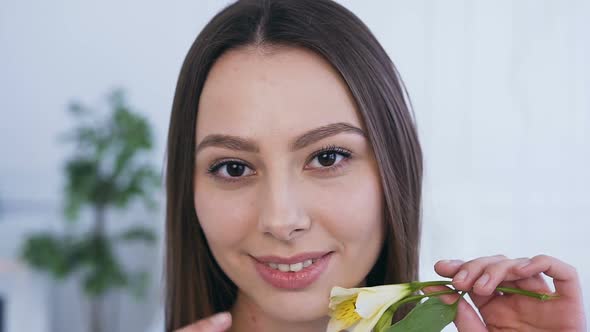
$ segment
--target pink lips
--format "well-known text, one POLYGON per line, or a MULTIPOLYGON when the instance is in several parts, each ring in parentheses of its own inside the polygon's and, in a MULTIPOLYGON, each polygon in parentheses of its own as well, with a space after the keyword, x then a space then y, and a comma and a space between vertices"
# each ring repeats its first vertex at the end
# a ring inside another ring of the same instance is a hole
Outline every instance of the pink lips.
POLYGON ((310 253, 305 253, 286 258, 274 256, 252 257, 257 271, 262 278, 264 280, 276 288, 295 290, 304 288, 310 285, 320 277, 323 271, 327 268, 332 252, 312 252, 310 253), (284 272, 274 269, 267 265, 268 263, 287 264, 293 264, 310 259, 318 259, 313 264, 296 272, 284 272))

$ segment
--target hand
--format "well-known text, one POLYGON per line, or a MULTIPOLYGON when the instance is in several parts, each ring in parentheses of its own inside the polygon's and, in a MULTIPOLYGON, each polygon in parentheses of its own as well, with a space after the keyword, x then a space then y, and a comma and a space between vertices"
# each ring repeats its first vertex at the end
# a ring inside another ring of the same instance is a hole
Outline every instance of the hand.
MULTIPOLYGON (((541 255, 532 258, 508 259, 504 255, 478 258, 465 263, 461 261, 439 261, 435 266, 435 271, 442 276, 452 278, 455 289, 467 291, 482 317, 483 323, 472 306, 463 299, 459 303, 457 315, 454 322, 459 331, 479 332, 484 331, 577 331, 582 332, 587 330, 583 309, 581 288, 576 270, 571 266, 553 257, 541 255), (502 295, 494 290, 499 286, 518 288, 540 293, 553 294, 540 273, 543 273, 552 278, 558 298, 544 301, 517 294, 506 294, 502 295)), ((447 303, 455 302, 457 295, 446 295, 440 298, 447 303)), ((441 290, 441 287, 429 287, 428 292, 441 290)))
POLYGON ((176 332, 223 332, 230 328, 232 321, 231 314, 225 312, 223 313, 219 313, 204 319, 198 321, 192 324, 175 331, 176 332))

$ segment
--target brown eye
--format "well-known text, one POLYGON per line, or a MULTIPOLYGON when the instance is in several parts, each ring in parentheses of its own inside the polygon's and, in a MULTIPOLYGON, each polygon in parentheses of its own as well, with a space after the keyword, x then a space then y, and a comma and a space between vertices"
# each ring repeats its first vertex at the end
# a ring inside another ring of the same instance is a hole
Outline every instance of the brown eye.
POLYGON ((227 167, 227 172, 230 176, 235 177, 237 177, 242 176, 245 170, 245 165, 232 162, 233 163, 229 163, 225 166, 227 167))
POLYGON ((323 166, 330 166, 334 164, 337 159, 337 154, 333 152, 329 153, 323 153, 317 156, 318 160, 319 163, 323 166))
POLYGON ((318 169, 335 167, 343 162, 351 158, 352 153, 349 151, 339 147, 329 146, 331 147, 324 148, 314 154, 312 158, 309 163, 312 168, 320 168, 318 169))
POLYGON ((208 173, 212 174, 218 178, 227 179, 231 179, 233 178, 238 179, 249 175, 254 174, 254 171, 244 163, 237 161, 230 160, 228 161, 223 161, 213 165, 209 168, 208 173))

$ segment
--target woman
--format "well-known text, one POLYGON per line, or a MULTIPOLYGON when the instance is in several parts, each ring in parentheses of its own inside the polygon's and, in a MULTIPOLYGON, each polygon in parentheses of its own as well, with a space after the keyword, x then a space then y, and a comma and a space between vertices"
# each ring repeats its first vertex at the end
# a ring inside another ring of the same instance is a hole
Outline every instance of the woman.
MULTIPOLYGON (((168 137, 167 194, 166 331, 326 331, 329 292, 333 286, 350 287, 409 282, 418 278, 422 160, 421 151, 402 83, 392 62, 366 26, 348 10, 329 0, 238 1, 218 13, 197 37, 184 62, 177 85, 168 137)), ((546 256, 518 259, 494 256, 463 262, 454 260, 440 262, 434 267, 441 276, 453 278, 454 286, 469 293, 483 318, 483 323, 468 303, 462 301, 455 323, 460 331, 514 330, 582 331, 586 329, 576 270, 559 260, 546 256), (540 272, 553 277, 560 298, 546 303, 518 296, 492 294, 495 287, 501 284, 548 292, 540 272)), ((410 308, 396 312, 398 321, 410 308)))

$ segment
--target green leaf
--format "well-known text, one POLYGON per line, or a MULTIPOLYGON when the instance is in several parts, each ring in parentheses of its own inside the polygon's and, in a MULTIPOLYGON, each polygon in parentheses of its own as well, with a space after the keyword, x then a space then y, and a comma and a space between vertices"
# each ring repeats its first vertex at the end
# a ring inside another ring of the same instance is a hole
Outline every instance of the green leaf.
POLYGON ((135 299, 138 300, 144 299, 146 295, 146 291, 149 285, 149 276, 148 272, 144 271, 140 271, 130 275, 129 282, 129 290, 135 299))
POLYGON ((115 89, 109 96, 110 113, 106 118, 99 117, 86 106, 78 102, 71 102, 69 109, 74 118, 76 126, 63 135, 66 143, 73 144, 75 149, 65 162, 64 172, 66 177, 64 213, 68 220, 75 221, 83 209, 100 207, 113 208, 125 208, 134 200, 142 201, 148 206, 154 206, 153 194, 160 189, 160 175, 151 162, 148 154, 153 147, 153 137, 151 125, 145 116, 135 110, 126 102, 124 89, 115 89))
POLYGON ((385 311, 377 323, 374 329, 375 332, 382 332, 386 331, 387 328, 391 326, 392 319, 395 311, 397 309, 397 305, 393 304, 390 308, 385 311))
POLYGON ((128 275, 114 254, 112 244, 106 239, 102 237, 95 237, 86 242, 86 249, 90 249, 87 259, 88 271, 85 273, 83 283, 84 290, 88 296, 93 297, 101 296, 111 289, 128 286, 128 275))
POLYGON ((439 332, 446 326, 454 320, 457 310, 457 305, 453 304, 445 304, 437 297, 431 297, 426 301, 417 305, 406 317, 386 330, 386 332, 439 332))
POLYGON ((152 244, 156 241, 156 237, 155 232, 151 229, 146 227, 138 226, 134 226, 136 227, 131 227, 123 232, 116 236, 115 239, 127 242, 142 241, 148 244, 152 244))
POLYGON ((51 234, 36 234, 28 237, 23 245, 21 249, 21 258, 29 264, 33 268, 47 272, 57 279, 64 278, 75 269, 75 265, 69 260, 69 246, 67 242, 60 238, 51 234))

